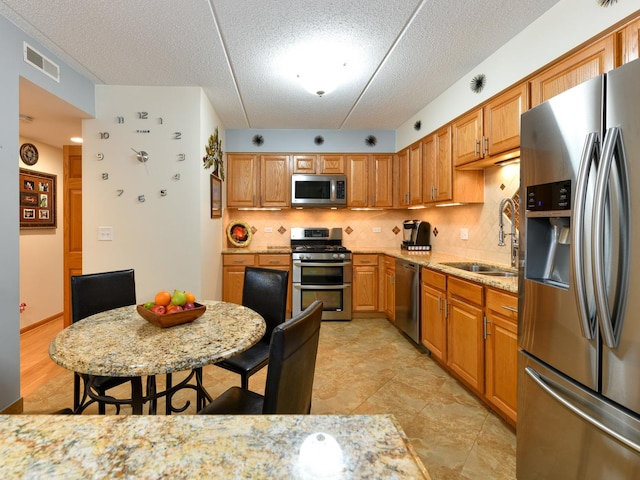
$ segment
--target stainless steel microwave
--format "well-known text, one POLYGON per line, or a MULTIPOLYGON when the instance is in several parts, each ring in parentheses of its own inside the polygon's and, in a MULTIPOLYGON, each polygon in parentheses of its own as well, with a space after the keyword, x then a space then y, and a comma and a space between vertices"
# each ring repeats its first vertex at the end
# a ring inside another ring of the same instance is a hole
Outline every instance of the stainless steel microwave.
POLYGON ((346 194, 347 183, 345 175, 315 175, 293 174, 291 183, 292 187, 291 202, 291 207, 345 207, 347 202, 347 192, 346 194))

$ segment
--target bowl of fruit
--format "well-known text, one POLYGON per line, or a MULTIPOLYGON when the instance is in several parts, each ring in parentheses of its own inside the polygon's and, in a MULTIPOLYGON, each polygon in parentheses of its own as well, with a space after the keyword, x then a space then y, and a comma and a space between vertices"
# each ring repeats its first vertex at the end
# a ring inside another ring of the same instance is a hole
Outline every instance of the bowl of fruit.
POLYGON ((206 306, 195 302, 195 297, 192 293, 179 290, 174 290, 173 294, 167 291, 161 291, 156 294, 154 300, 137 306, 137 311, 143 318, 157 327, 164 328, 192 322, 206 312, 206 306))

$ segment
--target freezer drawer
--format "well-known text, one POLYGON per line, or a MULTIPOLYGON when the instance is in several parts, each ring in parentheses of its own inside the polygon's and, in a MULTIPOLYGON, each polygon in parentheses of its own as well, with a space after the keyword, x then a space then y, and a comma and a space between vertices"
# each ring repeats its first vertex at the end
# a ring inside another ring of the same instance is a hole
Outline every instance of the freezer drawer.
POLYGON ((526 353, 519 351, 517 454, 517 480, 578 480, 626 480, 640 478, 640 419, 618 408, 542 364, 526 353), (553 393, 599 424, 600 428, 571 410, 556 398, 553 393))

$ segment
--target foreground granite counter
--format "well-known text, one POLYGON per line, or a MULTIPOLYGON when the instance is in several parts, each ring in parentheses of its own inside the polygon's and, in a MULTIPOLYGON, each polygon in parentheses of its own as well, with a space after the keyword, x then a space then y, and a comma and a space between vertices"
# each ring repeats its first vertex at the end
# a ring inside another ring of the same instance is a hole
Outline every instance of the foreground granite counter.
POLYGON ((402 430, 391 415, 364 415, 336 416, 332 415, 250 416, 90 416, 0 415, 0 474, 3 479, 34 478, 94 479, 109 478, 133 478, 138 479, 177 478, 308 479, 315 478, 338 479, 426 479, 430 478, 402 430))

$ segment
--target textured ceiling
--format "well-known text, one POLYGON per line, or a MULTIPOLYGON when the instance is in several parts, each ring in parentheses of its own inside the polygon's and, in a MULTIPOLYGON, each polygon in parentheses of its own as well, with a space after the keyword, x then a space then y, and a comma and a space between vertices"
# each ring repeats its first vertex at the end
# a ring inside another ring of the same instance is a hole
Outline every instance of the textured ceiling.
POLYGON ((0 0, 0 12, 76 69, 98 83, 117 85, 203 86, 225 128, 395 129, 555 4, 558 0, 365 0, 358 1, 328 0, 0 0), (325 47, 337 45, 346 64, 347 81, 335 91, 322 97, 311 95, 302 89, 294 67, 286 64, 286 58, 311 42, 318 42, 325 47))

